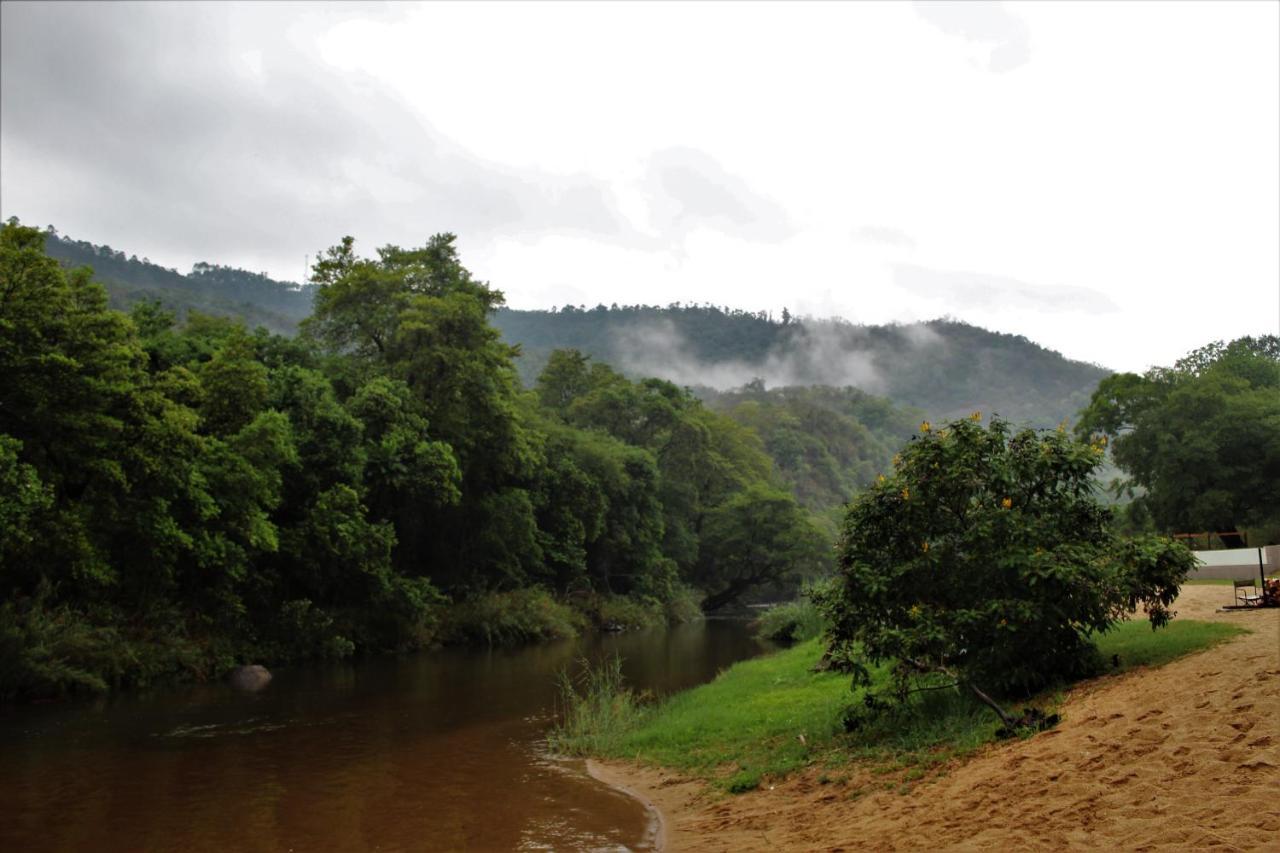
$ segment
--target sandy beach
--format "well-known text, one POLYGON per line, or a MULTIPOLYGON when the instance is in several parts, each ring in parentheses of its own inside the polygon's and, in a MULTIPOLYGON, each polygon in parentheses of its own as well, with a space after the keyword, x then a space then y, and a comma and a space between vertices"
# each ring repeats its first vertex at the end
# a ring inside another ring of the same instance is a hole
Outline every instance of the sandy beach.
POLYGON ((1060 726, 1027 740, 996 744, 901 793, 886 789, 884 779, 855 768, 846 781, 822 785, 814 769, 740 796, 724 795, 701 782, 662 770, 618 762, 590 762, 592 774, 632 794, 660 814, 664 850, 675 851, 828 850, 1280 850, 1280 609, 1224 612, 1218 608, 1231 600, 1229 586, 1187 586, 1175 606, 1179 618, 1229 621, 1253 632, 1157 669, 1143 669, 1078 685, 1065 699, 1060 726))

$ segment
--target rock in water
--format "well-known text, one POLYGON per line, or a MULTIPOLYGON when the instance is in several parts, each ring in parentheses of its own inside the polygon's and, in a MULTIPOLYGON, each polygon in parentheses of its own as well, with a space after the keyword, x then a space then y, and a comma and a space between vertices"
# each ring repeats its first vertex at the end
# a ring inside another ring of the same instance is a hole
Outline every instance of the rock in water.
POLYGON ((264 667, 260 665, 247 665, 238 667, 232 671, 229 677, 230 684, 235 688, 247 692, 256 692, 266 687, 272 679, 272 674, 264 667))

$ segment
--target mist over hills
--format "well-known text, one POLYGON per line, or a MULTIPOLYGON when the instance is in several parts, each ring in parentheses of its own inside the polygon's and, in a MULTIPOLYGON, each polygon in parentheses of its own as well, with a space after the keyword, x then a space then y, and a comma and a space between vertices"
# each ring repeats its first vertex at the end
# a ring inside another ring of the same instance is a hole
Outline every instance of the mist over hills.
POLYGON ((996 413, 1012 421, 1045 427, 1073 418, 1109 371, 1096 365, 1070 360, 1021 336, 998 333, 948 319, 915 324, 857 325, 838 319, 775 319, 767 315, 706 306, 671 305, 666 307, 632 306, 584 309, 568 307, 553 311, 499 310, 493 319, 508 341, 522 345, 521 372, 527 382, 537 375, 552 349, 571 347, 609 363, 627 374, 657 376, 689 387, 725 391, 761 379, 766 387, 809 386, 853 387, 920 409, 937 420, 978 412, 996 413))
MULTIPOLYGON (((760 379, 766 388, 812 386, 853 387, 920 410, 937 420, 978 411, 998 414, 1014 422, 1046 427, 1074 417, 1108 369, 1068 359, 1021 336, 993 332, 946 318, 918 324, 858 325, 843 320, 783 317, 705 305, 676 305, 565 307, 552 310, 499 309, 491 319, 507 341, 522 348, 517 365, 525 385, 533 382, 555 348, 574 348, 633 377, 656 376, 693 388, 706 398, 760 379)), ((189 311, 242 318, 248 324, 291 336, 311 311, 310 287, 212 263, 198 263, 186 275, 120 250, 66 237, 50 229, 45 250, 66 266, 91 266, 108 291, 113 307, 126 308, 140 301, 157 300, 181 317, 189 311)))

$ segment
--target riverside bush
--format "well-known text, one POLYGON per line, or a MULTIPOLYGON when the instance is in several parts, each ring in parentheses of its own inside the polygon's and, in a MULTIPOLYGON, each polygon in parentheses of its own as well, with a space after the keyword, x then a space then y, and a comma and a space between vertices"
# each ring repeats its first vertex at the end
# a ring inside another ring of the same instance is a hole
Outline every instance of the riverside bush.
POLYGON ((538 588, 527 588, 502 592, 492 592, 475 596, 449 608, 443 634, 447 643, 481 643, 493 646, 515 644, 540 640, 576 637, 586 625, 582 615, 567 605, 558 601, 548 591, 538 588))
POLYGON ((1103 444, 1073 440, 1064 430, 1011 432, 1007 424, 996 418, 984 429, 976 415, 935 430, 928 422, 895 460, 895 470, 852 501, 845 520, 835 585, 818 597, 832 623, 829 654, 853 673, 855 687, 871 684, 871 667, 888 665, 891 676, 889 688, 865 699, 871 713, 888 700, 904 701, 914 691, 955 684, 987 704, 1009 725, 1012 721, 986 691, 1025 695, 1058 680, 1069 680, 1096 673, 1098 658, 1093 639, 1142 606, 1153 628, 1163 627, 1172 617, 1168 609, 1195 560, 1183 545, 1153 537, 1122 539, 1113 532, 1111 510, 1094 499, 1093 473, 1104 457, 1103 444))
POLYGON ((754 629, 758 637, 778 642, 799 642, 819 636, 825 628, 826 622, 822 613, 812 600, 802 599, 777 605, 768 609, 755 620, 754 629))

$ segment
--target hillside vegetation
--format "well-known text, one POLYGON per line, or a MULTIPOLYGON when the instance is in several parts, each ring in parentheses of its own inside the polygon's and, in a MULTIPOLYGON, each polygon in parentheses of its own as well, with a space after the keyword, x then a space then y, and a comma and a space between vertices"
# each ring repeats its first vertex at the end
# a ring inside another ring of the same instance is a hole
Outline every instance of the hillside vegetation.
POLYGON ((978 411, 997 414, 1014 423, 1046 427, 1074 419, 1100 381, 1111 372, 1096 365, 1072 361, 1021 336, 998 333, 948 319, 908 325, 863 326, 839 320, 795 319, 719 308, 676 304, 663 308, 647 306, 598 307, 586 310, 570 306, 554 311, 498 311, 493 321, 508 341, 522 348, 520 370, 526 381, 537 374, 552 349, 570 347, 614 365, 629 375, 653 375, 695 388, 734 389, 759 377, 768 386, 850 386, 920 409, 938 421, 978 411))
POLYGON ((207 315, 239 319, 250 328, 261 326, 277 334, 295 335, 299 323, 311 313, 312 289, 289 282, 276 281, 262 274, 215 264, 197 263, 188 275, 113 248, 59 235, 55 230, 45 230, 45 252, 66 268, 92 267, 97 281, 107 289, 110 307, 124 311, 141 302, 157 301, 167 310, 184 319, 193 310, 207 315))
MULTIPOLYGON (((1099 366, 1072 361, 1021 336, 998 333, 947 319, 908 325, 857 325, 838 319, 798 319, 784 311, 782 317, 705 305, 565 307, 547 312, 497 308, 490 319, 508 343, 521 347, 515 364, 523 385, 531 387, 555 349, 572 349, 614 366, 629 378, 659 377, 706 395, 708 389, 729 390, 761 378, 767 387, 819 385, 854 388, 921 410, 936 421, 965 415, 974 410, 997 414, 1016 424, 1055 426, 1064 419, 1074 420, 1097 384, 1111 372, 1099 366)), ((313 288, 214 263, 197 263, 187 275, 113 248, 73 239, 46 229, 46 252, 66 267, 91 266, 114 308, 127 309, 140 301, 157 300, 181 320, 191 311, 241 319, 250 329, 261 325, 278 334, 293 335, 312 309, 313 288)))

